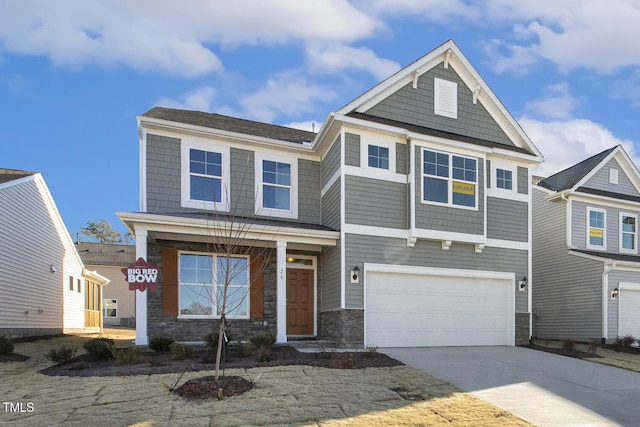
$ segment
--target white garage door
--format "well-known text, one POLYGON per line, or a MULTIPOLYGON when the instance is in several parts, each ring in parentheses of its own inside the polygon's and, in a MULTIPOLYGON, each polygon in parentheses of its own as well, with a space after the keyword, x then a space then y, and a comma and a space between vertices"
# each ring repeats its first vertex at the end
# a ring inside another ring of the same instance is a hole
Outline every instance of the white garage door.
POLYGON ((640 336, 640 290, 621 289, 619 295, 619 336, 631 335, 635 337, 640 336))
POLYGON ((365 287, 365 341, 367 346, 390 347, 497 345, 514 345, 514 295, 513 275, 509 278, 503 273, 497 273, 477 272, 479 277, 470 277, 474 273, 466 272, 458 276, 451 274, 414 274, 391 272, 367 271, 365 287))

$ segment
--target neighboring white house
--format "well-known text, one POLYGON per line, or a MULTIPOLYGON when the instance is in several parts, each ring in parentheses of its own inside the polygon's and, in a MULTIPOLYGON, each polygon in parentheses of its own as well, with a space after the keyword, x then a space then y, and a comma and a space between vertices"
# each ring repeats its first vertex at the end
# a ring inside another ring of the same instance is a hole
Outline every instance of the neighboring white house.
POLYGON ((105 288, 102 296, 103 304, 103 325, 108 326, 114 326, 135 327, 135 291, 129 290, 129 284, 120 269, 127 267, 135 262, 135 246, 102 243, 84 242, 77 242, 76 247, 83 261, 88 268, 111 280, 109 286, 105 288))
POLYGON ((66 333, 99 332, 102 326, 100 319, 102 286, 108 284, 109 280, 93 271, 85 269, 45 182, 40 173, 0 168, 0 335, 12 337, 47 335, 66 333))

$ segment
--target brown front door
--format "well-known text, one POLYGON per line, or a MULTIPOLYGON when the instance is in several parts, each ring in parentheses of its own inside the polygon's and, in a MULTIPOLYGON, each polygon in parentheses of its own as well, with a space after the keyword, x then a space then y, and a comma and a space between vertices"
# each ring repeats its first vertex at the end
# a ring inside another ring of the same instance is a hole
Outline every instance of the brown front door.
POLYGON ((314 270, 308 269, 297 269, 287 268, 287 335, 313 335, 314 331, 314 303, 313 274, 314 270))

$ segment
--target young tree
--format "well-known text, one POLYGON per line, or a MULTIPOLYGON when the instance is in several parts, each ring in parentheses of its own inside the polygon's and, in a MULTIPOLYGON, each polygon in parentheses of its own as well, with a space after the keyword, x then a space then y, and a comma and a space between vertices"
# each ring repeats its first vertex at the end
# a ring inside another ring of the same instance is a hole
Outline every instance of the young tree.
POLYGON ((123 234, 113 228, 113 227, 109 222, 104 219, 100 219, 99 221, 87 221, 87 227, 81 229, 82 234, 91 238, 100 243, 123 244, 129 244, 132 239, 132 237, 130 233, 123 234))

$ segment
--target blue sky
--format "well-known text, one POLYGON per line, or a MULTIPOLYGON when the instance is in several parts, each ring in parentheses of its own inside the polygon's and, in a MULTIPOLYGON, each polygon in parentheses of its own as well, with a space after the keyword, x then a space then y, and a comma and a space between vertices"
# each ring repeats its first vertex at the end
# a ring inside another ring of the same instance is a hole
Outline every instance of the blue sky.
POLYGON ((90 222, 104 218, 124 232, 115 211, 139 211, 137 116, 157 105, 214 112, 260 121, 309 129, 314 121, 319 126, 326 116, 390 75, 452 38, 544 155, 546 162, 534 173, 548 175, 614 145, 622 144, 638 165, 640 158, 640 5, 637 0, 536 0, 496 0, 476 1, 454 0, 314 0, 154 1, 0 0, 0 167, 42 172, 71 235, 90 222))

